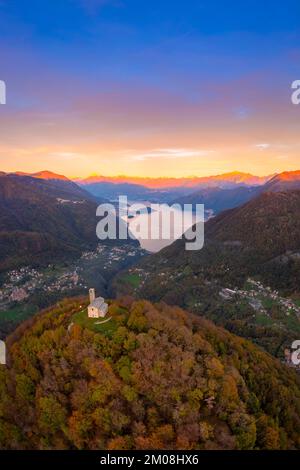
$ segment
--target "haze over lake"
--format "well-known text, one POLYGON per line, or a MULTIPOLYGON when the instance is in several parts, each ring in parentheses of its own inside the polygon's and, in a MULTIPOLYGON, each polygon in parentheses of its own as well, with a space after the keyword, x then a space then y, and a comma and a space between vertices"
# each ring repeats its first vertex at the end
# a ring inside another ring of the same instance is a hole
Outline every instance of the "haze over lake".
POLYGON ((199 222, 204 219, 198 214, 188 211, 183 218, 180 209, 172 208, 166 205, 160 205, 160 211, 154 211, 149 208, 149 203, 144 203, 148 208, 148 212, 144 211, 137 215, 130 212, 130 209, 128 216, 121 216, 123 220, 127 221, 130 230, 139 241, 142 248, 150 252, 157 252, 169 245, 176 239, 180 238, 187 230, 197 222, 199 222), (162 234, 162 225, 170 219, 170 232, 168 236, 162 234), (160 234, 155 238, 151 237, 151 233, 160 234))

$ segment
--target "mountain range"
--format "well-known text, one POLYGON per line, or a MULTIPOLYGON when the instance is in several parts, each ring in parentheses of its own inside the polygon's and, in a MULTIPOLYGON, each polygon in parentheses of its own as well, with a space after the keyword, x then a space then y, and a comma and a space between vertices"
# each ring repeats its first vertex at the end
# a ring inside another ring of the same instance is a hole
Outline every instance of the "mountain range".
POLYGON ((251 174, 237 171, 213 176, 203 177, 197 177, 193 176, 184 178, 175 178, 161 177, 157 178, 121 176, 110 177, 98 175, 94 175, 84 179, 76 179, 80 184, 85 185, 106 183, 119 184, 133 184, 143 186, 152 189, 166 189, 184 187, 188 188, 207 187, 221 187, 226 188, 238 185, 253 186, 258 186, 263 184, 271 178, 271 176, 255 176, 251 174))
POLYGON ((243 188, 256 187, 262 185, 271 178, 270 176, 262 177, 254 176, 250 174, 239 172, 233 172, 215 176, 203 177, 177 178, 147 178, 120 176, 114 177, 96 176, 92 176, 85 179, 76 179, 75 181, 94 195, 98 197, 104 197, 108 199, 115 199, 120 195, 127 195, 130 200, 147 200, 153 202, 162 202, 171 203, 174 201, 181 200, 198 190, 203 189, 207 191, 210 187, 210 194, 214 194, 213 189, 219 190, 224 189, 231 189, 239 187, 243 188))
POLYGON ((294 172, 285 172, 274 176, 267 180, 264 184, 258 185, 241 185, 237 184, 234 188, 214 187, 207 187, 187 195, 182 195, 173 201, 176 203, 182 204, 204 204, 206 208, 210 209, 216 214, 228 209, 240 206, 257 196, 263 193, 272 192, 288 191, 293 189, 295 190, 300 189, 300 174, 299 170, 294 172))
POLYGON ((113 177, 93 176, 83 180, 75 180, 79 185, 96 197, 114 200, 121 195, 127 195, 129 200, 138 201, 147 201, 174 204, 204 204, 206 209, 211 211, 216 215, 224 210, 236 207, 246 202, 264 192, 275 192, 294 189, 300 189, 300 171, 293 171, 265 177, 258 177, 247 173, 235 172, 215 176, 205 177, 177 178, 153 178, 113 177))
POLYGON ((92 247, 97 243, 95 228, 97 222, 95 214, 97 203, 106 201, 105 196, 111 200, 119 194, 126 194, 130 200, 143 199, 160 202, 203 203, 216 214, 224 210, 238 206, 262 194, 300 188, 300 172, 286 172, 276 176, 263 178, 237 172, 208 178, 156 179, 147 178, 143 179, 117 177, 113 178, 95 177, 76 183, 63 176, 46 170, 32 174, 18 173, 10 174, 0 173, 0 241, 1 245, 0 270, 4 270, 33 260, 46 262, 53 257, 64 258, 77 255, 83 248, 92 247), (143 181, 144 186, 135 183, 143 181), (194 191, 195 186, 203 188, 194 191))

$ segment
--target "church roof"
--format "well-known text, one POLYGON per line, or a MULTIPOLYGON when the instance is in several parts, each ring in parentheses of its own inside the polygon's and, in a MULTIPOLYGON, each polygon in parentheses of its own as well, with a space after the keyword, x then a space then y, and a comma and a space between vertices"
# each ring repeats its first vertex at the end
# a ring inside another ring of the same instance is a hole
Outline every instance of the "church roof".
POLYGON ((106 305, 104 299, 105 298, 100 297, 96 297, 94 301, 89 304, 90 307, 101 308, 105 306, 106 305))

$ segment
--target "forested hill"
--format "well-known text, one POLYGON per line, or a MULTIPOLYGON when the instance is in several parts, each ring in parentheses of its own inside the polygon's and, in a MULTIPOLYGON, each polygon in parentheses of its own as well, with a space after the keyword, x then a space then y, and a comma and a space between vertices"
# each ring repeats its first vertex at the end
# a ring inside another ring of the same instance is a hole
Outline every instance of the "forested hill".
POLYGON ((98 242, 96 235, 96 227, 97 221, 96 214, 97 202, 94 197, 71 181, 67 179, 43 179, 35 176, 13 175, 0 175, 0 272, 15 267, 19 267, 23 264, 46 263, 79 256, 83 250, 94 247, 98 242))
POLYGON ((297 374, 250 343, 176 307, 125 298, 110 303, 107 323, 95 325, 95 319, 86 319, 85 299, 72 299, 64 301, 23 325, 8 340, 9 366, 0 366, 0 448, 5 449, 288 449, 300 448, 300 382, 297 374))

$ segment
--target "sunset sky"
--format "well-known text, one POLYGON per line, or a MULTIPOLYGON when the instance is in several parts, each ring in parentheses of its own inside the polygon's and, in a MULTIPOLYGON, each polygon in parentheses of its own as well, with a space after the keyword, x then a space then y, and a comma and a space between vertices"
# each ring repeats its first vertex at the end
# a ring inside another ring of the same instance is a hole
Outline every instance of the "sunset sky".
POLYGON ((300 77, 300 0, 193 1, 163 0, 0 0, 0 79, 7 83, 7 105, 0 105, 0 171, 21 170, 31 172, 45 169, 71 176, 85 176, 96 173, 105 175, 170 176, 210 175, 237 170, 263 175, 286 170, 300 169, 300 106, 291 104, 291 83, 300 77))

